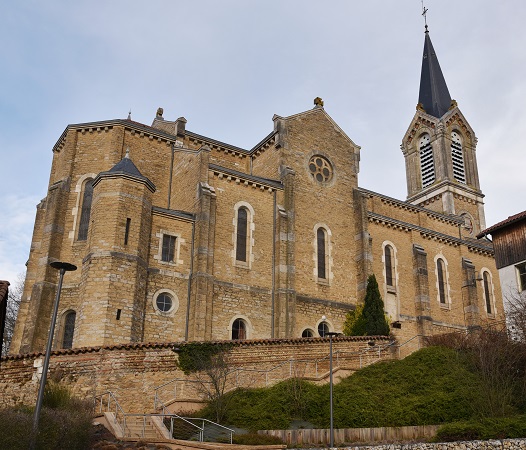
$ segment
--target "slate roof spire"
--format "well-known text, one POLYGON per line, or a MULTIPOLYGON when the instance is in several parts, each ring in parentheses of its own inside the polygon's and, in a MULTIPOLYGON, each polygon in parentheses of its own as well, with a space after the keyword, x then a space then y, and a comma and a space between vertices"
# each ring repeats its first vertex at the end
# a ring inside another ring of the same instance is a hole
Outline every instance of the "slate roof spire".
POLYGON ((438 118, 442 117, 449 109, 451 105, 451 98, 435 52, 429 34, 428 28, 426 24, 424 49, 423 54, 420 84, 419 101, 419 106, 422 106, 426 113, 438 118))

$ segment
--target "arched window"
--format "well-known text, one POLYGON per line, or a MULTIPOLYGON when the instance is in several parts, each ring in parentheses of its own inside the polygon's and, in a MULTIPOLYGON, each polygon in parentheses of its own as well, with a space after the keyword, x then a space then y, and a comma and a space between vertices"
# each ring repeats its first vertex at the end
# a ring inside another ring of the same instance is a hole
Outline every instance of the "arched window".
POLYGON ((384 249, 385 269, 386 285, 393 287, 395 286, 394 272, 393 255, 393 250, 390 245, 386 245, 384 249))
POLYGON ((314 331, 312 329, 306 328, 307 329, 303 330, 302 335, 303 338, 310 338, 314 337, 314 331))
POLYGON ((70 311, 65 314, 64 319, 64 328, 62 340, 62 349, 71 349, 73 344, 73 340, 75 325, 76 315, 76 311, 70 311))
POLYGON ((432 184, 435 180, 435 167, 434 162, 433 151, 430 140, 430 135, 426 133, 420 138, 419 143, 420 164, 421 172, 422 187, 424 188, 432 184))
POLYGON ((327 273, 327 249, 328 245, 327 240, 327 231, 321 227, 317 229, 317 275, 318 279, 326 280, 328 278, 327 273))
POLYGON ((447 304, 446 292, 445 269, 445 265, 443 260, 439 258, 436 262, 437 268, 438 291, 439 295, 439 301, 442 306, 447 304))
POLYGON ((483 283, 485 303, 485 308, 488 315, 494 314, 492 288, 492 282, 490 273, 487 271, 483 271, 483 283))
POLYGON ((92 201, 93 193, 93 179, 88 179, 84 185, 84 192, 82 202, 80 221, 78 233, 78 240, 82 241, 87 239, 89 226, 90 217, 92 201))
POLYGON ((241 319, 238 318, 233 322, 232 327, 232 340, 242 340, 247 338, 247 326, 245 322, 241 319))
POLYGON ((247 207, 240 207, 237 212, 236 242, 236 260, 243 262, 248 262, 247 251, 248 247, 247 243, 248 239, 248 231, 249 213, 247 207))
POLYGON ((455 180, 465 184, 466 182, 465 170, 462 143, 462 139, 459 133, 454 130, 451 134, 451 153, 453 169, 453 175, 455 180))
POLYGON ((318 328, 318 333, 321 337, 325 337, 328 332, 330 331, 328 323, 324 321, 323 321, 319 323, 318 328))

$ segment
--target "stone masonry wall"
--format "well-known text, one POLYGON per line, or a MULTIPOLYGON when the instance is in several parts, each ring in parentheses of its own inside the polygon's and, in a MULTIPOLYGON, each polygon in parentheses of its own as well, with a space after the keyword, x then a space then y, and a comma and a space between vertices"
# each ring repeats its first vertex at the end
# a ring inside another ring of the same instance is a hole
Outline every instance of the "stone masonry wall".
MULTIPOLYGON (((97 347, 55 351, 50 359, 49 377, 70 386, 75 395, 86 398, 109 391, 113 392, 125 411, 138 413, 154 411, 154 388, 177 378, 185 379, 184 373, 177 368, 177 354, 171 350, 182 342, 159 344, 135 344, 106 347, 97 347)), ((309 339, 237 341, 231 353, 231 362, 234 366, 247 368, 270 369, 283 364, 284 370, 272 372, 272 381, 276 382, 292 375, 290 360, 309 360, 313 362, 305 375, 314 374, 314 360, 320 360, 317 369, 321 375, 328 370, 329 343, 327 339, 309 339)), ((31 405, 35 402, 43 360, 43 353, 9 356, 0 361, 0 408, 21 404, 31 405)), ((333 352, 338 355, 334 363, 356 369, 362 364, 378 360, 376 351, 369 352, 371 338, 336 338, 333 343, 333 352)), ((387 345, 386 339, 372 339, 378 345, 387 345)), ((265 377, 256 380, 256 385, 264 385, 265 377)), ((390 357, 388 350, 383 356, 390 357)))

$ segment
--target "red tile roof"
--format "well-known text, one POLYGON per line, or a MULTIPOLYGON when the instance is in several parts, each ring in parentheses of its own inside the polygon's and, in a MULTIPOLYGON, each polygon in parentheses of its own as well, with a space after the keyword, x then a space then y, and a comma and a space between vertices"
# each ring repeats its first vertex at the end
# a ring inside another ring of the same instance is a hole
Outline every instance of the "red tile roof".
MULTIPOLYGON (((123 344, 108 346, 85 347, 69 349, 64 349, 52 351, 52 355, 59 355, 89 353, 94 353, 103 350, 134 350, 144 348, 160 349, 165 348, 174 348, 186 344, 187 340, 178 342, 166 342, 136 343, 123 344)), ((233 340, 214 341, 208 343, 220 345, 227 343, 232 344, 237 347, 279 345, 288 344, 295 344, 311 342, 328 341, 328 338, 301 338, 279 339, 265 339, 243 340, 231 341, 233 340)), ((384 341, 390 338, 386 336, 337 336, 333 338, 334 342, 341 341, 361 341, 365 342, 374 341, 384 341)), ((13 360, 39 357, 44 356, 44 352, 35 352, 33 353, 12 355, 0 359, 3 360, 13 360)))
POLYGON ((526 219, 526 210, 517 214, 510 216, 506 219, 484 230, 476 236, 477 238, 481 238, 498 230, 506 227, 512 224, 526 219))

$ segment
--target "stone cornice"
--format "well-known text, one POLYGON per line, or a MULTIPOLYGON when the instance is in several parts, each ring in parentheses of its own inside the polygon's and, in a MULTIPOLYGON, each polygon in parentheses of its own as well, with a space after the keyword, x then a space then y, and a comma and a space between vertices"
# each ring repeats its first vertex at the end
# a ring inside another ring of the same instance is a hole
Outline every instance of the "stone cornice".
POLYGON ((212 150, 219 151, 237 156, 241 158, 247 157, 250 153, 247 150, 206 137, 186 130, 186 137, 196 144, 201 146, 206 145, 212 150))
POLYGON ((257 144, 250 150, 250 155, 253 157, 257 157, 271 147, 274 147, 277 141, 277 137, 278 133, 277 131, 273 131, 257 144))
POLYGON ((377 223, 377 224, 407 232, 412 231, 418 231, 422 237, 457 247, 464 244, 470 252, 492 256, 494 253, 493 248, 478 242, 463 239, 445 234, 413 224, 401 221, 369 211, 368 210, 367 215, 369 222, 377 223))
POLYGON ((173 218, 182 219, 183 221, 192 222, 195 220, 194 214, 188 212, 177 210, 172 210, 154 206, 152 209, 152 214, 162 216, 173 218))
POLYGON ((231 181, 241 185, 249 186, 263 190, 267 189, 270 192, 283 189, 283 184, 276 180, 267 179, 243 173, 213 164, 209 164, 209 170, 220 179, 225 179, 230 182, 231 181))
POLYGON ((107 172, 102 172, 98 174, 95 178, 93 182, 93 187, 100 183, 101 179, 124 179, 146 185, 151 192, 155 192, 156 188, 154 184, 146 177, 140 177, 132 174, 121 172, 115 172, 105 171, 107 172))
POLYGON ((439 213, 423 207, 404 201, 400 200, 362 188, 356 188, 361 192, 369 197, 369 198, 376 197, 380 198, 382 202, 403 210, 410 211, 415 213, 420 212, 424 213, 428 216, 440 221, 446 223, 456 226, 460 225, 464 223, 464 219, 458 216, 453 216, 439 213))

